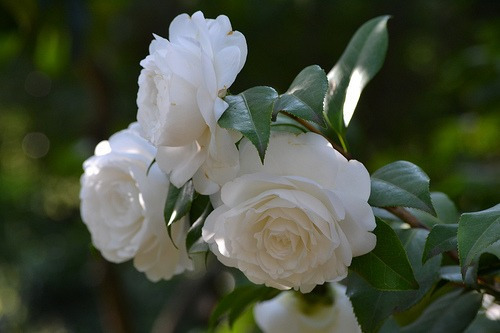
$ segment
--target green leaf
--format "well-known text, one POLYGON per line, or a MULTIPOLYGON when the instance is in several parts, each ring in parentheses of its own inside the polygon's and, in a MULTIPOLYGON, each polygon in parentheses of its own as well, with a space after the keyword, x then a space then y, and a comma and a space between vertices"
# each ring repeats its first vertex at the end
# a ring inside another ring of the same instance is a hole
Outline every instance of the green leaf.
POLYGON ((351 272, 348 277, 348 288, 347 292, 350 297, 356 316, 364 332, 376 332, 389 316, 406 310, 413 306, 423 298, 431 289, 438 277, 438 272, 441 261, 441 255, 437 256, 429 260, 423 265, 421 259, 428 231, 421 229, 401 229, 396 232, 408 255, 408 258, 415 273, 415 277, 419 285, 419 290, 397 291, 383 291, 375 288, 357 274, 351 272))
POLYGON ((200 195, 196 192, 193 200, 190 211, 189 212, 189 216, 190 224, 193 225, 200 217, 205 216, 208 207, 211 212, 211 207, 210 197, 207 195, 200 195))
MULTIPOLYGON (((203 207, 203 211, 197 214, 197 212, 193 212, 194 207, 191 209, 190 215, 190 219, 198 215, 195 220, 191 220, 192 224, 187 234, 186 239, 186 249, 189 251, 196 242, 201 238, 202 232, 202 228, 204 224, 205 220, 208 215, 213 209, 211 204, 209 200, 208 201, 208 196, 203 196, 205 202, 203 207)), ((196 202, 192 202, 195 207, 194 203, 196 202)), ((200 203, 200 208, 202 205, 200 203)))
POLYGON ((416 209, 408 208, 409 212, 413 215, 420 221, 427 226, 431 227, 437 224, 454 224, 458 223, 459 217, 459 213, 455 205, 449 198, 446 194, 439 192, 430 192, 431 200, 436 213, 436 217, 426 212, 416 209))
POLYGON ((482 298, 481 294, 474 292, 462 293, 462 288, 449 293, 439 298, 430 305, 422 314, 418 319, 409 325, 402 328, 401 332, 408 333, 418 333, 422 332, 431 333, 439 333, 443 332, 452 333, 459 333, 464 331, 474 319, 481 305, 482 298))
POLYGON ((339 134, 339 137, 343 137, 346 129, 349 124, 362 91, 366 85, 375 75, 381 67, 385 58, 388 42, 388 36, 386 26, 389 16, 380 16, 367 22, 358 29, 350 41, 340 59, 328 74, 329 88, 325 100, 325 116, 329 125, 339 134))
POLYGON ((457 248, 457 236, 458 224, 436 224, 431 230, 427 238, 427 239, 422 259, 423 263, 434 256, 447 251, 456 250, 457 248))
POLYGON ((171 235, 171 229, 174 222, 179 221, 183 217, 190 211, 191 207, 194 197, 195 192, 192 180, 190 180, 180 189, 170 184, 165 205, 164 211, 164 215, 167 226, 167 231, 170 238, 175 245, 171 235))
POLYGON ((155 164, 156 160, 154 157, 151 163, 150 163, 147 169, 146 174, 147 175, 149 175, 150 170, 153 165, 155 164))
POLYGON ((323 69, 316 65, 312 65, 302 70, 293 81, 287 92, 281 95, 274 105, 273 120, 275 119, 279 111, 284 111, 305 120, 314 122, 320 126, 327 127, 323 115, 323 103, 328 86, 327 78, 323 69))
POLYGON ((377 238, 377 243, 374 250, 362 256, 353 258, 350 268, 365 279, 376 288, 383 290, 399 290, 418 289, 418 284, 415 278, 405 250, 393 229, 385 222, 377 218, 377 226, 374 232, 377 238))
POLYGON ((228 314, 230 326, 246 308, 255 302, 267 300, 278 295, 280 291, 276 289, 260 285, 251 284, 238 287, 221 299, 214 310, 209 320, 209 324, 210 330, 213 330, 221 317, 228 314))
POLYGON ((221 127, 236 130, 240 132, 252 142, 256 147, 262 162, 264 161, 265 153, 268 145, 270 134, 272 112, 274 103, 278 97, 278 93, 271 87, 260 86, 251 88, 237 95, 232 95, 226 96, 225 100, 229 105, 228 109, 224 112, 218 122, 221 127))
POLYGON ((381 168, 374 172, 371 177, 371 192, 369 200, 370 205, 378 207, 394 207, 399 206, 416 208, 430 213, 435 214, 429 191, 429 177, 416 165, 406 161, 396 161, 381 168))
POLYGON ((460 215, 454 203, 445 193, 439 192, 431 192, 431 200, 437 216, 439 220, 443 223, 448 224, 454 224, 458 223, 460 215))
POLYGON ((496 333, 500 332, 500 320, 490 320, 485 314, 480 312, 476 317, 472 323, 468 326, 464 333, 496 333))
MULTIPOLYGON (((500 247, 499 237, 500 233, 500 204, 483 211, 472 213, 464 213, 460 218, 458 228, 458 246, 460 263, 463 277, 466 275, 467 269, 478 262, 481 254, 487 251, 492 252, 491 246, 496 243, 500 247)), ((497 250, 493 249, 493 252, 497 250)))

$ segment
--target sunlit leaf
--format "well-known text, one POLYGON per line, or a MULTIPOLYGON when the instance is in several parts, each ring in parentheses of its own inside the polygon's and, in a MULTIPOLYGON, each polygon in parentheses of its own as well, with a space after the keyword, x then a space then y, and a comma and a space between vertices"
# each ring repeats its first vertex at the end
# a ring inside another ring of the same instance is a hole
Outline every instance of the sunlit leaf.
POLYGON ((325 116, 330 126, 342 137, 351 120, 362 90, 380 69, 385 58, 388 42, 388 36, 386 26, 389 16, 380 16, 367 22, 358 29, 352 38, 338 62, 327 75, 329 83, 329 88, 325 100, 325 116))

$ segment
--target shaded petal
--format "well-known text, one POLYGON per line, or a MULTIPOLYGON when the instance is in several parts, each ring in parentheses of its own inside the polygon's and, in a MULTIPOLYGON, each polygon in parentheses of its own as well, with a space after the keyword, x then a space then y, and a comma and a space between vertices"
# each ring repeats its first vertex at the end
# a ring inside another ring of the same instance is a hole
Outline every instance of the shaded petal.
POLYGON ((215 66, 215 72, 217 76, 217 90, 226 89, 231 86, 235 79, 241 68, 240 64, 241 58, 241 53, 240 49, 236 46, 230 46, 221 50, 216 54, 214 68, 215 66))
POLYGON ((353 256, 359 256, 367 253, 373 250, 376 244, 376 237, 372 232, 376 226, 375 219, 371 208, 366 201, 363 201, 356 197, 348 195, 343 195, 341 198, 346 210, 346 216, 344 220, 339 222, 340 227, 347 238, 351 248, 353 256))
POLYGON ((338 159, 342 161, 339 165, 339 170, 335 182, 334 190, 358 197, 366 202, 370 195, 371 185, 370 176, 364 165, 358 161, 352 160, 347 161, 339 152, 338 154, 338 159))
POLYGON ((161 169, 165 172, 170 174, 170 182, 180 189, 196 172, 203 163, 206 158, 206 149, 203 149, 196 141, 191 144, 181 147, 173 147, 159 146, 156 157, 156 161, 161 169))
POLYGON ((304 177, 314 181, 326 188, 334 188, 338 167, 338 160, 334 150, 325 138, 317 134, 309 132, 297 135, 290 133, 272 133, 263 166, 261 163, 257 151, 251 142, 244 139, 240 145, 240 170, 239 175, 251 173, 264 172, 280 176, 290 175, 304 177))

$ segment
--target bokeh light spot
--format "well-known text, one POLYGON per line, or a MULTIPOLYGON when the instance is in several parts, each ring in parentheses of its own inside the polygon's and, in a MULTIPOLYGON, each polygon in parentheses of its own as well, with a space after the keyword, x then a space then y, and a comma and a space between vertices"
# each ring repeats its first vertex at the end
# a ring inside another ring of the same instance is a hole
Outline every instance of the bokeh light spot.
POLYGON ((44 133, 37 132, 27 133, 22 142, 22 148, 26 155, 32 158, 40 158, 44 156, 48 153, 50 146, 50 142, 48 138, 44 133))

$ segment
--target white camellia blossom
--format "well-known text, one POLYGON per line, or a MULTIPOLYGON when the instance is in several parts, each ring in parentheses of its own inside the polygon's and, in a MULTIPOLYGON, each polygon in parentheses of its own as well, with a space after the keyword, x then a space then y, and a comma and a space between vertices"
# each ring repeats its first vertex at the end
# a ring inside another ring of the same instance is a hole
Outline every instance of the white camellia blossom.
POLYGON ((295 293, 291 291, 285 291, 273 299, 259 303, 254 308, 254 317, 257 324, 264 333, 284 332, 291 333, 361 333, 361 330, 354 314, 351 302, 345 293, 346 289, 343 285, 332 283, 331 288, 333 295, 333 304, 329 305, 325 304, 318 304, 312 305, 308 304, 295 293))
POLYGON ((172 22, 169 28, 169 40, 156 35, 150 46, 150 54, 140 63, 143 68, 138 80, 139 86, 137 99, 138 109, 137 118, 147 139, 151 141, 158 149, 156 158, 160 168, 170 175, 170 182, 179 188, 192 177, 196 191, 203 194, 213 194, 219 190, 220 186, 235 177, 239 166, 238 153, 235 143, 241 136, 220 127, 217 122, 229 105, 222 99, 244 65, 247 54, 246 40, 240 32, 232 30, 229 19, 224 14, 214 19, 205 19, 201 12, 196 12, 191 17, 186 14, 179 15, 172 22))
POLYGON ((107 141, 100 142, 95 149, 95 155, 85 161, 83 165, 84 173, 81 178, 81 189, 80 194, 82 219, 90 231, 93 244, 108 261, 119 263, 134 258, 134 265, 140 271, 145 273, 150 280, 155 281, 168 278, 193 267, 184 245, 188 226, 187 220, 177 222, 172 229, 172 238, 177 243, 175 247, 168 235, 163 214, 163 210, 169 185, 168 177, 154 164, 149 168, 157 150, 140 135, 140 126, 134 122, 126 129, 115 134, 107 141))
POLYGON ((292 288, 307 292, 326 281, 339 281, 346 276, 353 257, 368 253, 375 247, 376 237, 371 231, 376 227, 373 212, 367 202, 370 194, 370 178, 368 172, 360 162, 353 160, 348 161, 321 136, 313 133, 294 134, 288 133, 272 133, 263 166, 255 147, 245 138, 240 145, 240 170, 237 178, 225 184, 221 190, 221 204, 208 216, 202 231, 203 238, 209 245, 211 250, 223 264, 240 269, 253 282, 284 290, 292 288))

